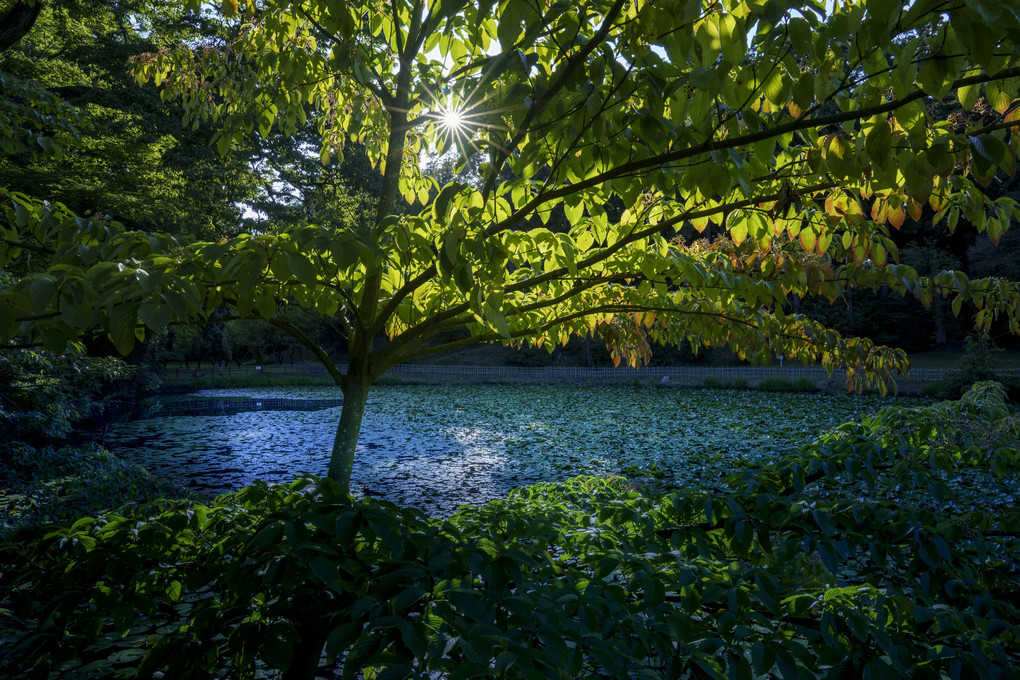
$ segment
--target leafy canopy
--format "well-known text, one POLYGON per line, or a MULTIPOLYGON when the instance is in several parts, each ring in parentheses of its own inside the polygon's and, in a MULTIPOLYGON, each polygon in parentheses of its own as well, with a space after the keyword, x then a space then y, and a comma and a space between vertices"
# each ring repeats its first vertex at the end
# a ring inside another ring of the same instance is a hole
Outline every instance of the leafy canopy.
MULTIPOLYGON (((348 140, 362 141, 384 174, 376 221, 360 227, 294 227, 275 235, 253 234, 221 243, 191 244, 92 227, 58 228, 23 198, 8 203, 7 243, 33 242, 57 252, 51 272, 26 277, 3 295, 14 310, 0 328, 5 337, 25 331, 56 344, 72 331, 63 290, 88 290, 93 306, 77 304, 79 319, 104 326, 122 350, 129 350, 143 323, 157 329, 172 319, 192 320, 225 303, 240 317, 259 316, 287 326, 285 307, 295 304, 336 319, 338 330, 351 341, 352 360, 369 376, 436 347, 426 344, 451 329, 468 328, 471 339, 555 344, 574 334, 601 333, 616 347, 639 346, 642 337, 728 345, 743 356, 764 361, 774 354, 848 368, 851 385, 886 381, 905 364, 903 354, 839 335, 785 311, 789 294, 838 298, 845 286, 888 286, 926 301, 952 293, 955 311, 968 299, 976 305, 979 328, 1005 313, 1016 331, 1016 283, 947 273, 927 278, 900 264, 889 232, 909 216, 957 227, 961 218, 997 239, 1018 210, 1013 200, 987 198, 980 186, 1015 168, 1012 103, 1018 83, 1016 11, 1007 6, 973 0, 948 9, 936 3, 876 1, 838 4, 795 2, 525 4, 514 2, 222 2, 222 12, 239 23, 236 40, 141 55, 135 73, 180 99, 189 118, 219 125, 217 145, 222 153, 250 132, 290 135, 311 119, 318 125, 323 163, 341 154, 348 140), (478 183, 438 185, 419 170, 423 155, 453 149, 464 162, 476 152, 487 154, 478 183), (969 109, 983 96, 989 114, 966 130, 931 118, 925 104, 953 93, 969 109), (727 247, 693 248, 677 236, 691 229, 729 235, 727 247), (561 206, 571 226, 565 234, 534 226, 561 206), (382 330, 393 342, 377 352, 367 340, 382 330)), ((320 357, 340 381, 342 372, 320 348, 320 357)))
POLYGON ((243 201, 257 197, 262 176, 248 164, 255 146, 248 139, 222 158, 210 144, 211 130, 182 124, 181 112, 174 102, 162 102, 155 86, 139 88, 129 72, 131 55, 186 41, 214 40, 231 30, 220 21, 200 20, 174 3, 91 0, 75 3, 58 0, 46 3, 30 31, 13 46, 0 52, 0 139, 0 185, 42 199, 61 201, 80 214, 108 214, 136 229, 191 234, 205 238, 241 232, 243 201))

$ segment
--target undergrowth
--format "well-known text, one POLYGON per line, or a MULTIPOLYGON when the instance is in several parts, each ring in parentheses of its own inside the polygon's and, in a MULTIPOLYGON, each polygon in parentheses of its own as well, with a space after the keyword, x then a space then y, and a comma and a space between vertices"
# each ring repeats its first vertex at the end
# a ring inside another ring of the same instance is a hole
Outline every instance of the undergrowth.
POLYGON ((331 481, 307 478, 273 488, 260 483, 207 504, 180 501, 21 531, 0 546, 0 603, 6 645, 0 653, 0 671, 11 677, 250 677, 278 668, 294 679, 335 671, 345 678, 751 678, 755 677, 1006 678, 1020 665, 1020 558, 1017 484, 1020 465, 1020 423, 996 384, 973 387, 961 400, 917 409, 893 408, 820 437, 795 456, 734 472, 721 489, 686 489, 663 494, 639 494, 620 478, 585 477, 522 488, 484 506, 463 508, 448 520, 428 519, 418 511, 342 494, 331 481), (959 502, 958 486, 963 478, 976 480, 995 502, 959 502))

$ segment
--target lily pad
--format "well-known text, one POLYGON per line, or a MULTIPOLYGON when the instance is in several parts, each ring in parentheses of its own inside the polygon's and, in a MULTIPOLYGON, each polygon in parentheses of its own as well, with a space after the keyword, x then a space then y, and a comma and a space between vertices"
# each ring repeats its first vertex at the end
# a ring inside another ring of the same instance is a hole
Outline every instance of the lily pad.
MULTIPOLYGON (((512 488, 541 481, 559 481, 578 474, 623 475, 662 485, 713 486, 736 467, 758 464, 796 450, 826 429, 875 411, 891 402, 874 396, 665 389, 651 387, 495 385, 453 386, 375 386, 366 409, 351 485, 355 492, 365 488, 390 500, 415 505, 436 516, 448 514, 461 504, 479 504, 504 495, 512 488)), ((111 426, 104 444, 114 453, 195 488, 213 493, 235 490, 259 479, 272 483, 289 481, 301 474, 325 475, 340 407, 321 408, 322 400, 337 398, 337 390, 327 388, 285 387, 198 391, 194 399, 307 400, 315 410, 256 410, 197 416, 165 416, 111 426)))

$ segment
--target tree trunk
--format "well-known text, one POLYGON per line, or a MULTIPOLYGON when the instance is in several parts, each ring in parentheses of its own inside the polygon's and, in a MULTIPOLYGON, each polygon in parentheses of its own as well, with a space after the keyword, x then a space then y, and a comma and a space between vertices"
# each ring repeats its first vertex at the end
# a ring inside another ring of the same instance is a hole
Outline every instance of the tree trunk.
POLYGON ((370 380, 362 376, 348 375, 342 387, 344 397, 340 419, 338 423, 331 456, 328 473, 329 478, 340 483, 344 491, 349 492, 352 467, 370 385, 370 380))
POLYGON ((0 52, 5 51, 16 43, 31 30, 37 19, 43 6, 42 2, 37 1, 34 5, 29 5, 23 0, 17 0, 0 19, 0 52))
POLYGON ((299 630, 300 641, 294 646, 293 654, 290 665, 283 674, 283 680, 314 680, 317 673, 322 652, 327 638, 317 629, 311 626, 301 626, 299 630))

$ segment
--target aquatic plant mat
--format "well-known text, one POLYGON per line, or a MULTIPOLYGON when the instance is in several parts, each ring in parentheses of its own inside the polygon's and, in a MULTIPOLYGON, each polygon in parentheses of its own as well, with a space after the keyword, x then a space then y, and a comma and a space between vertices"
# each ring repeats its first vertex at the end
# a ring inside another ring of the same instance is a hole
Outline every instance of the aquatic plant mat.
MULTIPOLYGON (((492 385, 484 386, 376 386, 370 394, 353 471, 352 490, 366 488, 387 500, 412 505, 434 515, 448 515, 460 504, 478 504, 505 496, 513 488, 539 482, 560 481, 579 474, 620 474, 644 483, 699 487, 715 484, 741 464, 757 465, 796 451, 819 433, 895 402, 875 396, 809 393, 780 394, 749 391, 594 385, 580 386, 492 385)), ((256 481, 287 482, 306 472, 324 476, 340 410, 338 389, 294 387, 202 390, 168 404, 168 412, 200 414, 167 416, 116 425, 108 430, 103 444, 117 455, 195 489, 216 493, 235 490, 256 481)), ((900 400, 898 404, 921 404, 920 400, 900 400)))

